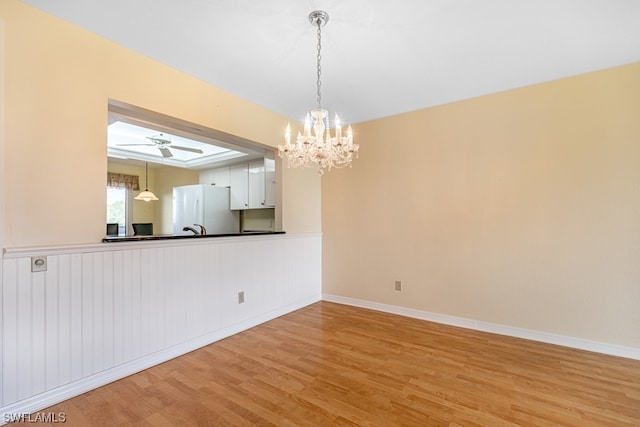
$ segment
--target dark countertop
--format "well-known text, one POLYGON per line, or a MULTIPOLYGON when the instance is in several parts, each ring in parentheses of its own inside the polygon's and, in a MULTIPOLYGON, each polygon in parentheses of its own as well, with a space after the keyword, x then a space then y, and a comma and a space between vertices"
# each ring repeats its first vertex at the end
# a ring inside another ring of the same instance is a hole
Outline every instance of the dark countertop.
POLYGON ((126 236, 108 236, 102 239, 103 243, 122 242, 132 241, 134 242, 150 240, 164 240, 183 239, 206 238, 241 236, 269 235, 280 234, 285 234, 285 231, 244 231, 246 232, 234 233, 213 234, 199 235, 148 235, 126 236))

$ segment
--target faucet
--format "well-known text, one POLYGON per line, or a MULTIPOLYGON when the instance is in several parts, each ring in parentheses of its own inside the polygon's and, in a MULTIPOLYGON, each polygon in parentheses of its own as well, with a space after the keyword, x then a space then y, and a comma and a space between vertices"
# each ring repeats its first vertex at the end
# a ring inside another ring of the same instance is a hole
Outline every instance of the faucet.
POLYGON ((192 224, 195 226, 200 227, 200 233, 201 235, 205 235, 207 234, 207 230, 206 229, 203 225, 199 224, 192 224))
POLYGON ((183 231, 191 231, 196 235, 200 234, 197 230, 192 227, 186 226, 184 228, 183 226, 183 231))

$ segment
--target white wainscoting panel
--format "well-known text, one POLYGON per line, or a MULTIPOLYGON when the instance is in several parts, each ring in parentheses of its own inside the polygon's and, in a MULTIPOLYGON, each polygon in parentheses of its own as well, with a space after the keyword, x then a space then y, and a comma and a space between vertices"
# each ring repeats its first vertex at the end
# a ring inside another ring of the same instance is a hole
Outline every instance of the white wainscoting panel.
POLYGON ((1 299, 1 378, 0 425, 7 414, 33 412, 88 390, 146 368, 314 302, 321 300, 321 235, 313 234, 252 236, 116 243, 70 247, 9 249, 4 252, 1 299), (47 272, 31 272, 31 256, 47 256, 47 272), (244 291, 245 303, 238 304, 239 291, 244 291))

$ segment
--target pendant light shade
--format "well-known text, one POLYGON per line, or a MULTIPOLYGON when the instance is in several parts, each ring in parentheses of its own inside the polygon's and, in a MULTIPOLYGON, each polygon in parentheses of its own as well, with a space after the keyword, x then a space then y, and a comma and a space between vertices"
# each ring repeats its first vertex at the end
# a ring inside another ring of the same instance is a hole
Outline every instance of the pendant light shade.
POLYGON ((148 163, 145 163, 145 190, 139 193, 134 199, 137 200, 142 200, 146 202, 151 201, 155 201, 159 200, 155 195, 154 193, 148 190, 148 163))
POLYGON ((155 195, 153 192, 146 190, 142 191, 139 195, 134 198, 137 200, 142 200, 146 202, 151 201, 155 201, 159 200, 155 195))

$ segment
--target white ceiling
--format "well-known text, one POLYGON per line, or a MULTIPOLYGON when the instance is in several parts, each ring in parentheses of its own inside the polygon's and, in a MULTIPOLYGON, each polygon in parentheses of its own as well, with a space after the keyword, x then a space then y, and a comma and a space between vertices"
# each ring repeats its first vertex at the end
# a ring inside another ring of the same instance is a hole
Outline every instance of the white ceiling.
POLYGON ((345 123, 354 123, 634 62, 640 61, 640 1, 636 0, 341 0, 108 0, 23 0, 30 4, 180 70, 279 113, 295 121, 302 121, 305 111, 316 105, 316 31, 306 18, 312 10, 324 10, 330 14, 329 24, 322 29, 322 95, 324 107, 339 113, 345 123))

